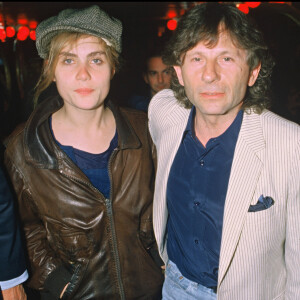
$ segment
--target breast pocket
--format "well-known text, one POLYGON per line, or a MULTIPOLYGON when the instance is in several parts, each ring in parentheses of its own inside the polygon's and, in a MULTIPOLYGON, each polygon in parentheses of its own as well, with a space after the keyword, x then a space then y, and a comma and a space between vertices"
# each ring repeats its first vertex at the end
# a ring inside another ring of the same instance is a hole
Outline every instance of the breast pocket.
POLYGON ((253 251, 253 253, 265 253, 281 246, 284 239, 285 233, 285 224, 284 215, 277 212, 275 204, 267 209, 255 212, 247 212, 245 223, 242 232, 241 239, 241 243, 244 243, 249 251, 253 251))

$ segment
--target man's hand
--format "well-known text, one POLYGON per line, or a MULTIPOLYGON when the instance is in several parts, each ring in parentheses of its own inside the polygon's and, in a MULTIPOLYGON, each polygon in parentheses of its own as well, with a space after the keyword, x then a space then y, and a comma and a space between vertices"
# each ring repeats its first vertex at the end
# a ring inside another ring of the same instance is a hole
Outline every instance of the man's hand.
POLYGON ((16 286, 2 291, 3 300, 26 300, 27 298, 23 287, 22 284, 16 286))

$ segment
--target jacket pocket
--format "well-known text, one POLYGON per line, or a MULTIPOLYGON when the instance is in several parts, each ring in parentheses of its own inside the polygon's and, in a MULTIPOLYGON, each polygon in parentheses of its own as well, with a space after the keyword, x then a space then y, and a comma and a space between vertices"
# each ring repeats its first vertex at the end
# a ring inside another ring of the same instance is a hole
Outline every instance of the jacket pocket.
POLYGON ((59 299, 61 293, 66 285, 69 284, 66 290, 63 295, 63 299, 72 299, 68 297, 73 294, 77 287, 78 287, 79 283, 83 277, 86 269, 87 264, 83 261, 82 263, 71 264, 67 265, 61 265, 57 267, 54 271, 52 271, 46 279, 44 285, 43 290, 41 293, 41 300, 50 300, 59 299))
POLYGON ((72 299, 74 294, 75 294, 79 285, 85 274, 88 264, 85 260, 83 262, 74 264, 75 265, 71 265, 72 275, 68 286, 66 290, 63 295, 62 299, 65 300, 72 299))
POLYGON ((142 245, 142 248, 150 255, 157 266, 160 267, 164 264, 159 254, 158 249, 155 238, 151 219, 141 220, 139 235, 139 240, 142 245))

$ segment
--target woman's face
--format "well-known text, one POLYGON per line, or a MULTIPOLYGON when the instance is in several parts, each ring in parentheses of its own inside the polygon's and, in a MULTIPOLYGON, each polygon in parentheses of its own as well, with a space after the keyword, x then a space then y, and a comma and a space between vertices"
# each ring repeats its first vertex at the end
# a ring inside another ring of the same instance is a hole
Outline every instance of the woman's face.
POLYGON ((100 43, 98 38, 93 36, 81 37, 73 46, 67 45, 64 47, 60 53, 54 75, 54 80, 56 83, 58 91, 64 101, 65 106, 71 106, 71 107, 83 110, 92 110, 102 106, 110 88, 110 81, 114 73, 114 71, 111 66, 105 53, 104 45, 100 43))

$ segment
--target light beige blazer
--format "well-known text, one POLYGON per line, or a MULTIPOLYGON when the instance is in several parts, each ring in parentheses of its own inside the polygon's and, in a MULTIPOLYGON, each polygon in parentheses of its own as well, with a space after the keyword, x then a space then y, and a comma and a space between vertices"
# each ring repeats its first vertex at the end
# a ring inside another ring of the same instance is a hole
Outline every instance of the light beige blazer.
MULTIPOLYGON (((300 126, 284 119, 266 109, 262 114, 244 113, 241 127, 235 150, 225 203, 218 278, 218 300, 262 300, 281 299, 300 300, 300 126), (260 195, 272 197, 275 204, 266 210, 255 212, 248 212, 249 206, 256 204, 260 195)), ((171 90, 163 90, 154 96, 149 107, 149 129, 157 149, 158 161, 153 209, 154 229, 160 253, 166 264, 168 260, 166 245, 167 237, 166 226, 168 215, 166 200, 166 186, 171 165, 181 141, 182 135, 187 123, 190 110, 180 107, 171 90)))

